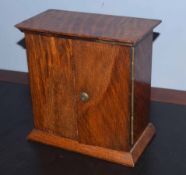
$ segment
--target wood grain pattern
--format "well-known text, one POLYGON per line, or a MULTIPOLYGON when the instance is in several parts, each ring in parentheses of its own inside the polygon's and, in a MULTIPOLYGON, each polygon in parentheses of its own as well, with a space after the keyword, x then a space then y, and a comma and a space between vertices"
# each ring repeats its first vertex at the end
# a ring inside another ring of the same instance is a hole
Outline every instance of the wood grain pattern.
POLYGON ((105 44, 93 42, 77 41, 73 41, 73 55, 75 59, 76 83, 76 90, 78 110, 78 125, 79 141, 86 144, 95 145, 114 149, 119 150, 125 150, 125 151, 130 149, 129 145, 130 113, 130 47, 119 46, 117 45, 105 44), (80 92, 87 92, 90 97, 89 101, 83 103, 80 99, 80 92))
MULTIPOLYGON (((177 90, 173 89, 162 88, 158 87, 151 87, 151 101, 161 102, 168 103, 183 105, 186 105, 186 91, 177 90)), ((29 84, 28 79, 28 73, 26 72, 22 72, 6 70, 0 70, 0 81, 4 81, 6 82, 23 84, 27 85, 29 84)))
POLYGON ((151 71, 152 43, 152 29, 161 22, 160 21, 127 17, 119 17, 108 15, 103 15, 53 10, 49 10, 17 25, 18 28, 25 32, 26 36, 26 41, 31 90, 33 105, 35 129, 29 134, 29 139, 38 141, 82 153, 127 165, 133 166, 154 134, 154 127, 149 122, 150 93, 151 71), (80 97, 83 92, 90 99, 83 101, 80 97))
POLYGON ((141 133, 142 133, 149 122, 150 109, 150 105, 151 85, 151 74, 152 54, 152 33, 151 33, 142 41, 135 47, 134 54, 135 58, 134 59, 134 106, 134 142, 140 137, 141 133))
POLYGON ((74 12, 58 10, 48 10, 40 14, 25 21, 21 23, 16 25, 16 27, 24 31, 29 31, 42 33, 47 34, 69 36, 83 39, 94 40, 114 41, 128 43, 132 45, 135 44, 143 38, 147 33, 151 32, 153 28, 157 26, 161 21, 157 20, 127 17, 121 16, 116 16, 97 14, 86 13, 74 12))
POLYGON ((99 147, 98 146, 86 145, 70 139, 64 138, 51 134, 39 130, 33 129, 32 131, 28 136, 29 141, 30 140, 35 141, 53 146, 66 149, 72 151, 78 152, 81 153, 98 158, 128 166, 133 167, 141 154, 144 150, 146 146, 150 141, 154 135, 155 131, 153 125, 149 124, 144 131, 140 138, 133 147, 130 152, 120 151, 99 147))
POLYGON ((31 34, 26 34, 26 43, 28 56, 29 74, 32 98, 33 105, 34 119, 35 127, 38 129, 45 130, 48 132, 54 132, 55 134, 74 139, 78 138, 77 137, 77 125, 75 109, 74 107, 75 103, 74 92, 75 92, 74 83, 74 76, 73 63, 71 59, 72 50, 71 45, 71 40, 67 40, 60 38, 50 37, 31 34))
POLYGON ((45 129, 49 132, 53 132, 69 138, 76 138, 78 133, 78 140, 83 143, 105 147, 120 150, 130 150, 129 141, 130 103, 129 99, 130 95, 129 91, 130 87, 130 48, 122 46, 73 40, 58 39, 50 37, 38 36, 27 34, 26 41, 30 46, 28 49, 30 54, 29 59, 30 75, 33 94, 33 108, 35 108, 35 124, 37 129, 45 129), (80 101, 80 93, 84 91, 90 95, 90 100, 85 103, 80 101), (78 119, 76 119, 75 114, 77 111, 78 119), (84 48, 84 52, 80 51, 84 48), (110 134, 106 137, 109 132, 110 134))

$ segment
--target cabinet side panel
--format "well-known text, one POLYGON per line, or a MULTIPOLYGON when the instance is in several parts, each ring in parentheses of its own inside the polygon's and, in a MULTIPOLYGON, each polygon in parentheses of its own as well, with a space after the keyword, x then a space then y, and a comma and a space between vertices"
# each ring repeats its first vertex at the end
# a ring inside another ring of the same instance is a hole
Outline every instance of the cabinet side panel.
POLYGON ((74 110, 74 73, 73 62, 71 56, 72 51, 71 46, 71 40, 67 40, 53 37, 49 37, 45 36, 26 33, 26 41, 28 60, 29 74, 31 91, 33 107, 34 119, 35 128, 59 135, 65 137, 75 139, 77 138, 77 122, 74 110))
POLYGON ((119 150, 129 150, 129 139, 130 123, 129 119, 130 115, 130 55, 130 48, 122 46, 92 42, 79 41, 75 40, 77 41, 73 41, 73 51, 75 60, 76 72, 76 82, 77 88, 76 88, 78 107, 78 123, 79 141, 85 144, 94 145, 119 150), (80 100, 80 96, 81 92, 85 92, 89 95, 89 99, 86 103, 80 100))
POLYGON ((134 48, 134 80, 135 78, 134 85, 134 120, 133 127, 134 125, 134 130, 133 134, 134 142, 135 144, 136 141, 142 133, 149 122, 150 101, 151 78, 151 74, 152 54, 152 33, 151 33, 134 48))

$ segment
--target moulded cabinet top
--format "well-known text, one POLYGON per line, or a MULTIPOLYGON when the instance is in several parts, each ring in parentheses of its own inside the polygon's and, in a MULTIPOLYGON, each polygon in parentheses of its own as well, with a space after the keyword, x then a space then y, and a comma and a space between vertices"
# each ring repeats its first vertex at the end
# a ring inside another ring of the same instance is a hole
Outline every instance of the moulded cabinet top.
POLYGON ((51 9, 22 22, 16 25, 16 27, 25 32, 29 31, 34 32, 59 35, 63 36, 79 38, 91 40, 100 40, 105 41, 120 42, 132 45, 136 44, 139 41, 146 35, 154 29, 157 25, 162 22, 159 20, 138 18, 119 16, 106 15, 100 14, 86 13, 74 12, 59 10, 53 10, 51 9))

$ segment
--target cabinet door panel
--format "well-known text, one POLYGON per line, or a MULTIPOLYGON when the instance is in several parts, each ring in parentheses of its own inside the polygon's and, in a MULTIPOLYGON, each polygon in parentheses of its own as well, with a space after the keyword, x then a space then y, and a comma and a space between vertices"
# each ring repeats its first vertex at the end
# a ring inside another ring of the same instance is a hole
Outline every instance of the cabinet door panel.
POLYGON ((77 139, 77 122, 76 115, 74 109, 75 102, 74 97, 74 74, 73 61, 71 55, 72 55, 71 40, 61 39, 61 38, 42 36, 43 35, 26 34, 26 44, 28 52, 28 62, 29 66, 30 82, 32 97, 34 117, 35 128, 43 130, 68 138, 77 139))
POLYGON ((110 44, 82 41, 77 41, 73 41, 73 55, 75 63, 76 85, 77 112, 78 116, 78 127, 79 141, 82 143, 104 147, 119 150, 129 150, 129 145, 130 117, 130 48, 128 47, 114 45, 110 44), (86 92, 89 96, 89 101, 83 101, 79 98, 82 92, 86 92))

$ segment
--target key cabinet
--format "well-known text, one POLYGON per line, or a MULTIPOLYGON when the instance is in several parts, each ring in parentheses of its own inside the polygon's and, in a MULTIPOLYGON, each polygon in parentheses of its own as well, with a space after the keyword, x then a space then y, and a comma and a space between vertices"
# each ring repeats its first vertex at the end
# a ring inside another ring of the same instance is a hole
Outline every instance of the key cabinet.
POLYGON ((96 14, 85 13, 56 10, 48 10, 16 25, 25 34, 28 62, 29 75, 34 121, 34 127, 27 139, 77 152, 98 158, 129 166, 134 166, 136 162, 155 133, 155 129, 153 125, 149 120, 151 80, 152 46, 153 28, 157 26, 161 21, 157 20, 127 17, 96 14))

